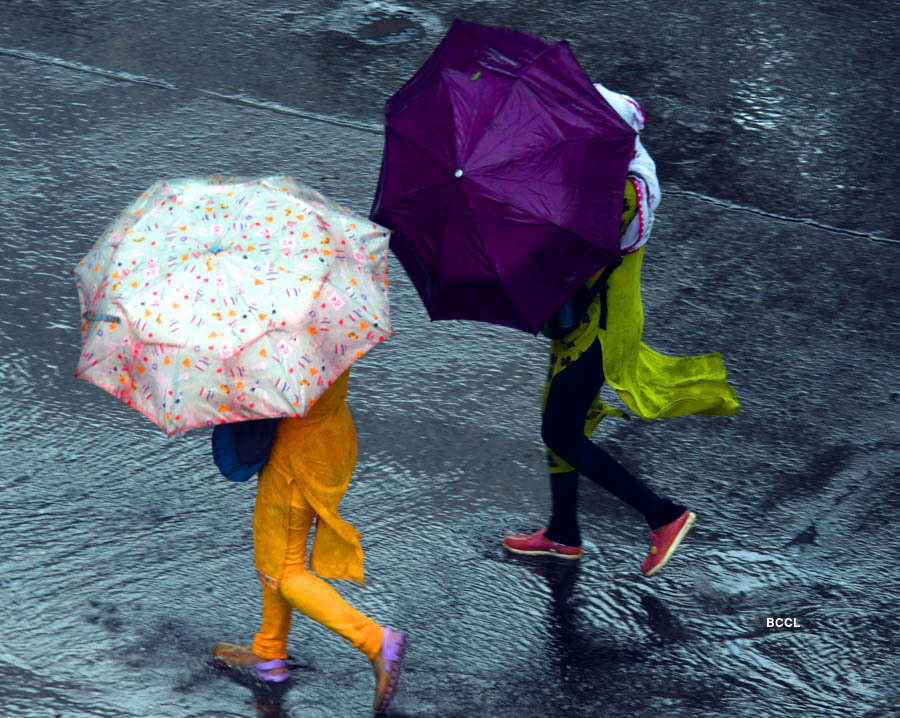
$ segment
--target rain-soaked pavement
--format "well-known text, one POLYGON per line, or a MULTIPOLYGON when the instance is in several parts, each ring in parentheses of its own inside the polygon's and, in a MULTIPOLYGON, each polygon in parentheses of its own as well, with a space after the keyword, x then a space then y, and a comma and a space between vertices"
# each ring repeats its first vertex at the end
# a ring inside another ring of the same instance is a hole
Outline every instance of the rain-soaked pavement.
POLYGON ((597 437, 655 486, 698 511, 698 527, 663 574, 647 582, 637 571, 647 538, 640 519, 588 485, 580 502, 587 556, 577 565, 512 559, 499 546, 504 532, 540 526, 548 507, 537 411, 544 370, 545 340, 485 325, 430 322, 397 262, 393 262, 392 303, 396 336, 360 361, 350 387, 361 458, 341 511, 362 531, 370 583, 339 588, 361 610, 412 635, 403 681, 391 714, 410 717, 677 716, 805 716, 878 718, 899 715, 897 512, 900 507, 897 141, 897 4, 885 0, 845 3, 648 2, 379 2, 327 0, 317 3, 7 0, 0 4, 0 427, 0 715, 7 717, 360 716, 370 714, 371 669, 353 649, 298 615, 290 644, 295 680, 282 695, 263 695, 214 671, 207 659, 214 640, 248 640, 259 614, 249 525, 255 485, 231 485, 215 473, 204 429, 167 439, 152 424, 93 387, 72 380, 80 340, 76 292, 69 270, 122 206, 158 178, 218 172, 252 175, 286 171, 364 213, 372 201, 381 150, 380 115, 383 102, 421 63, 455 16, 570 41, 589 74, 642 100, 649 119, 644 141, 658 161, 665 194, 645 263, 646 341, 669 354, 722 350, 744 408, 735 418, 690 417, 666 422, 608 422, 597 437), (794 618, 798 628, 768 628, 774 618, 794 618))

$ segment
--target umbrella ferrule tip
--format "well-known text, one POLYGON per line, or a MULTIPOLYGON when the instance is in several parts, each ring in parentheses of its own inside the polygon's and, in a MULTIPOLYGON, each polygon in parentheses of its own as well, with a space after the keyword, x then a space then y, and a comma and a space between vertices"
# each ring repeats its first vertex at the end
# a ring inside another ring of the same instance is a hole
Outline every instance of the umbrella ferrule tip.
POLYGON ((461 168, 457 168, 454 173, 454 177, 459 178, 463 176, 463 171, 461 168))

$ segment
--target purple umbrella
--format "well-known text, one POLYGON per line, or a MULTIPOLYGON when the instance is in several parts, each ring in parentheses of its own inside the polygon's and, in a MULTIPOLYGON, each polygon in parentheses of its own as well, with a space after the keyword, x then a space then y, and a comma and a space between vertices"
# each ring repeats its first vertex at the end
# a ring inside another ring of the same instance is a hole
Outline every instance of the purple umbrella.
POLYGON ((384 156, 371 218, 394 231, 390 245, 414 283, 432 319, 474 319, 536 332, 571 293, 619 253, 621 212, 627 167, 633 152, 635 132, 598 93, 564 41, 553 44, 519 32, 456 20, 438 47, 416 74, 386 103, 384 156))

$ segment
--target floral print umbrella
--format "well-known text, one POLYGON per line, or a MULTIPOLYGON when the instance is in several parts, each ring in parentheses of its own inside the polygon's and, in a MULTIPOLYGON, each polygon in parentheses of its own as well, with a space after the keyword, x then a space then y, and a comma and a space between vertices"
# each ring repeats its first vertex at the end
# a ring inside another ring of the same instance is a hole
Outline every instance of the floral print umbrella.
POLYGON ((352 212, 290 176, 247 180, 217 178, 159 181, 122 212, 75 269, 82 314, 83 347, 76 374, 109 392, 159 425, 170 435, 194 427, 266 417, 303 416, 325 389, 357 359, 391 334, 387 293, 388 230, 352 212))

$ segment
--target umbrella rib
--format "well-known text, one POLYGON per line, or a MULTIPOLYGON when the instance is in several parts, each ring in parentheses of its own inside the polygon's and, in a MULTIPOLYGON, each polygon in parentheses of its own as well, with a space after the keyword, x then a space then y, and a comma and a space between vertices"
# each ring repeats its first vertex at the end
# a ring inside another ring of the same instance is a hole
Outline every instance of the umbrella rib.
MULTIPOLYGON (((551 220, 544 220, 539 223, 531 223, 523 221, 517 218, 506 218, 511 222, 522 224, 528 224, 532 225, 539 224, 543 226, 552 227, 575 236, 590 247, 598 247, 595 243, 587 239, 583 236, 551 220)), ((494 264, 496 270, 497 268, 496 262, 493 262, 493 257, 490 258, 494 264)), ((498 276, 505 276, 498 271, 498 276)), ((603 267, 597 267, 598 270, 603 267)))
MULTIPOLYGON (((491 120, 482 133, 478 142, 476 142, 469 153, 470 158, 480 146, 487 135, 489 130, 494 126, 498 117, 501 116, 503 110, 510 100, 511 92, 506 95, 501 106, 497 108, 491 120)), ((553 49, 557 45, 553 45, 546 48, 539 53, 524 67, 522 71, 513 76, 513 84, 515 85, 524 83, 522 76, 526 73, 534 63, 546 53, 553 49)))
MULTIPOLYGON (((540 217, 540 222, 528 222, 516 217, 507 217, 508 221, 513 221, 522 224, 546 224, 563 230, 568 232, 572 232, 572 230, 560 224, 550 216, 540 217)), ((519 208, 519 205, 513 200, 515 196, 507 194, 503 199, 494 200, 512 208, 519 208)), ((468 174, 468 181, 484 186, 477 174, 468 174)), ((488 181, 493 178, 488 178, 486 185, 492 192, 497 189, 488 181)), ((556 183, 546 182, 545 184, 554 186, 567 187, 567 185, 556 183)), ((498 163, 485 168, 486 169, 502 165, 503 163, 498 163)), ((524 180, 520 180, 519 183, 528 183, 524 180)))
MULTIPOLYGON (((493 256, 489 254, 489 258, 493 265, 502 286, 505 292, 510 299, 513 306, 518 307, 510 291, 508 281, 508 273, 501 272, 493 256)), ((556 228, 573 235, 581 241, 591 247, 597 247, 593 243, 576 233, 551 221, 543 221, 543 225, 556 228)), ((592 269, 590 276, 595 272, 600 270, 605 264, 592 269)), ((520 222, 520 220, 511 218, 510 221, 516 222, 520 222)), ((521 312, 519 312, 520 317, 524 318, 521 312)))
MULTIPOLYGON (((470 169, 468 176, 471 177, 471 172, 479 172, 489 170, 509 164, 513 162, 518 162, 540 154, 547 151, 547 148, 535 150, 499 161, 488 165, 482 165, 475 169, 470 169)), ((555 149, 564 145, 584 142, 601 139, 597 137, 586 137, 584 138, 575 138, 566 140, 562 140, 553 148, 555 149)), ((618 136, 609 136, 609 139, 618 139, 618 136)))
MULTIPOLYGON (((559 43, 557 43, 545 49, 526 65, 522 71, 513 77, 513 83, 516 85, 524 85, 534 99, 546 110, 547 106, 542 97, 536 93, 525 81, 523 77, 533 65, 547 53, 555 49, 559 43)), ((498 108, 490 122, 482 133, 481 137, 469 153, 470 158, 480 146, 502 112, 506 105, 510 100, 512 93, 510 92, 506 97, 502 105, 498 108)), ((508 159, 507 161, 512 161, 521 159, 531 155, 521 155, 523 156, 508 159)), ((620 135, 605 135, 610 139, 616 139, 620 135)), ((574 141, 582 141, 580 140, 564 140, 559 143, 561 144, 574 141)), ((492 167, 502 163, 497 163, 488 167, 492 167)), ((581 138, 584 139, 596 139, 594 138, 581 138)))
MULTIPOLYGON (((402 134, 396 130, 390 128, 390 132, 399 136, 418 147, 442 166, 446 169, 446 164, 431 151, 430 148, 415 139, 402 134)), ((452 178, 452 170, 447 168, 447 178, 443 180, 424 187, 417 187, 413 190, 403 194, 396 198, 398 200, 404 199, 425 190, 431 189, 447 182, 452 178)))
MULTIPOLYGON (((475 243, 484 253, 485 257, 490 263, 496 275, 499 279, 505 295, 509 301, 509 306, 513 308, 521 326, 528 326, 527 319, 520 309, 513 296, 509 290, 508 285, 496 262, 492 252, 479 241, 475 243)), ((445 243, 441 240, 441 247, 445 243)), ((439 276, 439 280, 444 278, 439 276)), ((515 326, 511 324, 508 326, 515 326)))
POLYGON ((449 179, 439 181, 433 184, 422 187, 418 187, 394 199, 394 202, 398 203, 402 200, 412 198, 422 193, 429 191, 446 184, 450 183, 449 179))

